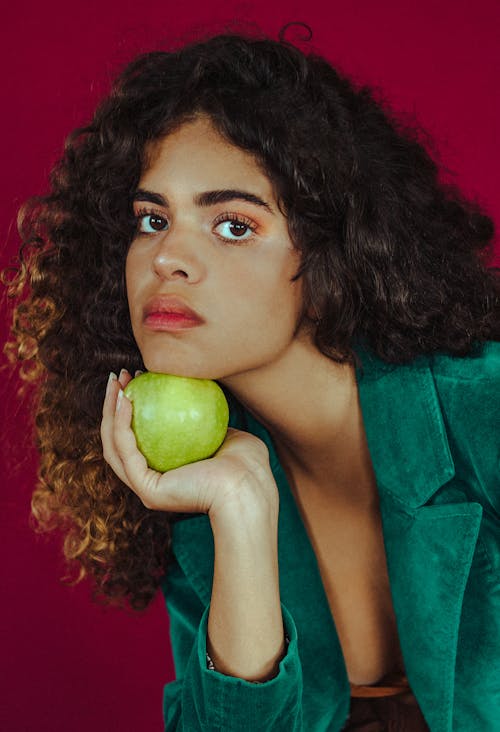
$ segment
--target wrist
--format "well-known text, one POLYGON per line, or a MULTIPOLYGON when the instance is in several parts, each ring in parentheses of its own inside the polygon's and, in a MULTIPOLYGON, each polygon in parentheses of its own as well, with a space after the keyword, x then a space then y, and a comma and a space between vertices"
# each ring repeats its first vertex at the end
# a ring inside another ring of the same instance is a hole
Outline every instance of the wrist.
MULTIPOLYGON (((281 653, 279 658, 276 662, 274 671, 270 675, 264 679, 260 680, 249 680, 251 683, 258 684, 264 683, 278 675, 279 671, 279 665, 288 652, 288 648, 290 641, 290 639, 284 630, 284 646, 281 653)), ((215 665, 213 660, 209 654, 208 649, 206 652, 206 669, 216 671, 218 670, 215 665)), ((207 639, 207 649, 208 647, 208 637, 207 639)))
POLYGON ((268 527, 272 532, 277 526, 279 510, 279 494, 273 476, 264 483, 261 481, 257 482, 250 479, 243 480, 231 490, 221 490, 220 499, 213 503, 208 513, 213 532, 231 532, 235 527, 241 532, 242 526, 247 526, 252 530, 268 527))

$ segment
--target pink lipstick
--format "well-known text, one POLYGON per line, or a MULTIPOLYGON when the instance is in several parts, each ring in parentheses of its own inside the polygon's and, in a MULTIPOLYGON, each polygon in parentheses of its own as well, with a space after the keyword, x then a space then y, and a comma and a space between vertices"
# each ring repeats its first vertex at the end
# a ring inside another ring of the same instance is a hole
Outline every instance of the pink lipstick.
POLYGON ((180 298, 174 296, 160 295, 149 300, 144 309, 144 315, 143 322, 148 329, 156 331, 179 331, 192 328, 202 324, 204 320, 180 298))

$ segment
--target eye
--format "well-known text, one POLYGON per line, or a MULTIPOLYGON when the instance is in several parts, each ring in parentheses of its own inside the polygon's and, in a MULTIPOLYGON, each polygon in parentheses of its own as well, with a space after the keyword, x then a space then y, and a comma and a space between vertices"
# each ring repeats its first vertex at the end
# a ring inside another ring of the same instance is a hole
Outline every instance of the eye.
POLYGON ((223 239, 229 241, 246 240, 252 237, 256 228, 254 223, 238 215, 228 214, 224 214, 215 223, 214 231, 223 239))
POLYGON ((138 212, 135 216, 137 224, 137 232, 149 234, 166 230, 168 227, 168 220, 163 216, 157 212, 144 210, 138 212))

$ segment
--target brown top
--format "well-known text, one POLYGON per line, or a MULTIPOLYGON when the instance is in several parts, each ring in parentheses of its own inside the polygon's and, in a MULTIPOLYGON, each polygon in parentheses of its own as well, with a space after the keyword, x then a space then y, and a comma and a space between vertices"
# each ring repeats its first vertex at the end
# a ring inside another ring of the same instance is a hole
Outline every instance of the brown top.
POLYGON ((351 683, 351 697, 357 698, 382 697, 395 696, 401 694, 405 694, 411 691, 407 678, 403 673, 395 672, 391 672, 383 677, 380 681, 373 685, 358 685, 351 683))

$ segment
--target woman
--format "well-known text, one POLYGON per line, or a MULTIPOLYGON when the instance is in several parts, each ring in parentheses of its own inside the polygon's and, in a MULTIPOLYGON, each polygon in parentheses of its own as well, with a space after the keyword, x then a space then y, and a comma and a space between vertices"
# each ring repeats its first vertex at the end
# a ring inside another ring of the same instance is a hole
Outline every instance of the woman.
POLYGON ((61 522, 67 529, 65 551, 107 596, 144 608, 161 584, 167 602, 177 679, 165 687, 166 730, 386 730, 493 730, 500 698, 498 584, 498 441, 495 433, 500 362, 497 272, 486 268, 494 229, 490 219, 455 190, 439 183, 437 167, 412 131, 401 128, 364 88, 357 90, 322 58, 302 53, 288 43, 226 35, 195 43, 176 52, 144 54, 127 67, 89 126, 73 132, 52 178, 51 195, 26 205, 20 228, 25 244, 12 294, 31 288, 17 308, 11 353, 31 366, 25 373, 38 387, 37 426, 42 466, 32 508, 42 527, 61 522), (232 408, 230 430, 215 457, 160 474, 148 469, 130 429, 131 405, 122 390, 137 368, 219 380, 232 408), (104 404, 101 390, 110 371, 104 404))

